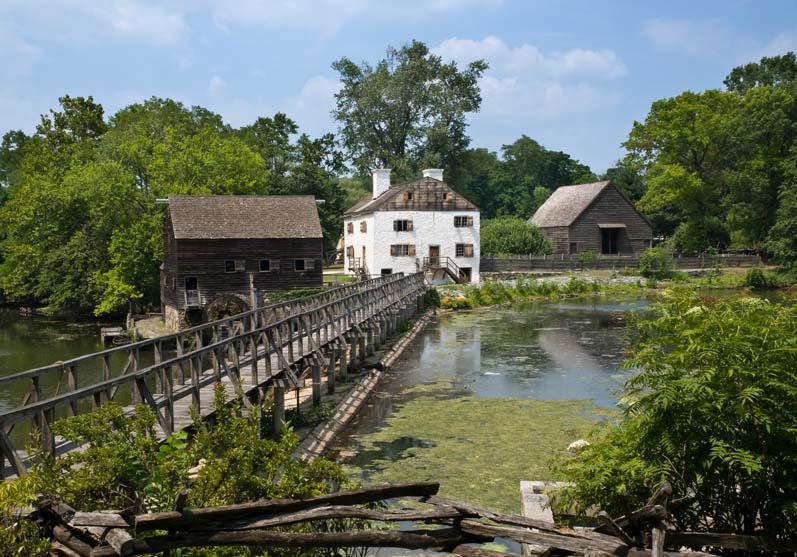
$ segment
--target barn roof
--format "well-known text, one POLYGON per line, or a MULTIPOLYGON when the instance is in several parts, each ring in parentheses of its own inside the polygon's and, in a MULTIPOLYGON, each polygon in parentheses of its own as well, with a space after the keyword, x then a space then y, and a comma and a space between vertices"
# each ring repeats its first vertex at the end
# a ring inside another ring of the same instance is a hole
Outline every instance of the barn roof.
POLYGON ((420 179, 410 182, 392 185, 378 197, 374 198, 369 194, 345 212, 345 215, 362 214, 383 210, 390 210, 401 195, 408 191, 430 194, 434 192, 450 192, 453 196, 452 202, 446 206, 440 206, 434 198, 427 196, 419 200, 410 207, 401 207, 418 211, 429 210, 474 211, 479 211, 478 207, 458 193, 446 182, 430 177, 424 177, 420 179))
POLYGON ((609 185, 610 181, 596 182, 576 185, 562 186, 555 190, 551 195, 537 210, 529 222, 540 227, 561 227, 570 226, 581 213, 586 210, 604 189, 609 185))
POLYGON ((243 195, 193 196, 175 195, 169 197, 169 208, 175 239, 256 239, 279 238, 321 238, 322 234, 315 198, 310 195, 279 195, 265 196, 243 195))

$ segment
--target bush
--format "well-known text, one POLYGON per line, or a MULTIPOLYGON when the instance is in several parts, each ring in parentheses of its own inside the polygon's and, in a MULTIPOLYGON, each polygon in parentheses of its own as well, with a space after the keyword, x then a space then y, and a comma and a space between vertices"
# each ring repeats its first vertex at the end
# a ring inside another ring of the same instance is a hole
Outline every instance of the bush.
POLYGON ((757 268, 751 268, 746 273, 743 285, 749 287, 756 289, 761 288, 770 288, 775 286, 775 281, 770 275, 761 269, 757 268))
MULTIPOLYGON (((216 389, 214 426, 211 430, 200 419, 195 423, 196 436, 189 440, 184 432, 174 434, 161 444, 155 437, 155 416, 147 406, 138 406, 134 417, 126 417, 121 407, 112 403, 102 406, 95 412, 61 420, 54 424, 53 432, 85 448, 54 459, 45 456, 24 478, 3 482, 0 488, 0 556, 11 555, 3 552, 6 545, 18 550, 18 555, 45 555, 37 550, 42 540, 26 521, 9 522, 7 510, 32 502, 35 493, 47 493, 80 511, 91 511, 116 508, 135 513, 173 510, 177 495, 183 487, 188 487, 188 503, 192 508, 248 502, 265 498, 304 498, 328 492, 338 486, 347 486, 347 481, 339 466, 325 459, 305 463, 292 458, 299 441, 290 427, 279 440, 262 439, 260 417, 256 409, 252 416, 242 416, 239 403, 228 404, 223 388, 216 389), (200 464, 201 469, 195 479, 189 479, 187 470, 200 464)), ((234 550, 204 550, 201 555, 254 555, 259 553, 234 550)), ((294 527, 306 532, 310 526, 301 525, 294 527)))
POLYGON ((680 224, 676 229, 671 239, 672 245, 680 252, 686 254, 696 254, 712 250, 715 254, 718 248, 726 247, 730 241, 729 234, 721 221, 714 217, 690 219, 680 224))
POLYGON ((666 247, 656 247, 648 249, 641 254, 639 271, 642 276, 648 278, 653 278, 659 280, 670 278, 673 272, 674 264, 673 258, 671 253, 666 247))
POLYGON ((552 247, 549 239, 536 226, 516 217, 501 217, 484 221, 481 226, 481 253, 495 255, 539 255, 552 253, 552 247))
POLYGON ((661 481, 671 481, 676 497, 691 495, 694 502, 672 511, 676 529, 792 537, 797 533, 797 434, 797 308, 746 296, 707 303, 690 290, 665 293, 665 301, 653 307, 651 315, 639 323, 639 335, 626 366, 641 370, 626 383, 622 419, 619 423, 606 423, 580 453, 559 460, 559 475, 575 484, 563 490, 557 504, 564 509, 574 504, 581 514, 593 505, 616 515, 625 514, 617 496, 623 490, 637 507, 642 505, 661 481))

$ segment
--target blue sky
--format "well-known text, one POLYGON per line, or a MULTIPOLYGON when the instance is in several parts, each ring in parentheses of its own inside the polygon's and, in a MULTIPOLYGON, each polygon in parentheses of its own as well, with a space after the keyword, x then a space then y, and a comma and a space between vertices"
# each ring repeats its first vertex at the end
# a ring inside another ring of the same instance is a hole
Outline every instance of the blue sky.
POLYGON ((387 45, 400 45, 414 38, 425 42, 445 58, 461 61, 483 58, 492 65, 482 80, 482 112, 470 117, 472 145, 496 149, 526 133, 550 149, 563 150, 601 172, 616 160, 633 121, 644 118, 652 101, 684 91, 720 87, 727 72, 736 65, 797 48, 797 1, 642 1, 403 0, 398 2, 367 0, 178 0, 159 2, 144 0, 0 0, 0 132, 18 128, 31 132, 42 113, 55 106, 60 95, 93 95, 111 114, 123 106, 156 95, 211 108, 236 127, 251 122, 258 116, 285 111, 313 136, 337 128, 329 116, 338 84, 331 62, 345 55, 356 61, 380 59, 387 45))

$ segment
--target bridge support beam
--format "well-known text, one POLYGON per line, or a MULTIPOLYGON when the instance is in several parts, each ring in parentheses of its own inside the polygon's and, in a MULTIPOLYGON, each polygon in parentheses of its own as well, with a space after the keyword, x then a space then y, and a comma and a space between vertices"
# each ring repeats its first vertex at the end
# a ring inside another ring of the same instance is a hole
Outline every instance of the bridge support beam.
POLYGON ((331 395, 335 393, 336 381, 336 363, 338 350, 334 348, 329 352, 328 358, 327 369, 327 393, 331 395))
POLYGON ((317 359, 311 364, 312 384, 312 403, 314 407, 320 405, 322 396, 321 391, 321 386, 322 372, 321 365, 317 359))
POLYGON ((274 396, 273 417, 273 430, 275 437, 279 438, 281 436, 284 429, 285 421, 285 388, 281 385, 275 385, 273 391, 274 396))

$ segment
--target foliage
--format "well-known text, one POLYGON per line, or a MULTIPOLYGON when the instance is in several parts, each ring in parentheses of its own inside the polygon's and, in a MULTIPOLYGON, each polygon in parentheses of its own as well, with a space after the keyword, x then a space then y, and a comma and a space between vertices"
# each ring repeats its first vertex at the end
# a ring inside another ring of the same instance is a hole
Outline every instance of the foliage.
POLYGON ((639 322, 639 337, 625 365, 640 370, 625 384, 624 417, 618 424, 607 424, 577 456, 561 459, 559 473, 573 485, 565 490, 560 505, 575 504, 582 513, 593 504, 613 514, 624 514, 616 495, 625 490, 634 505, 642 504, 663 479, 672 482, 676 496, 694 495, 694 503, 673 511, 676 529, 793 536, 797 526, 797 484, 791 472, 797 465, 797 356, 797 311, 792 307, 743 296, 709 303, 688 290, 670 291, 664 301, 654 306, 651 315, 639 322))
MULTIPOLYGON (((201 419, 196 421, 194 438, 189 440, 184 432, 174 434, 160 444, 155 435, 155 416, 147 406, 139 405, 133 418, 126 416, 122 408, 112 403, 101 406, 96 412, 64 419, 54 423, 53 432, 85 448, 54 459, 42 456, 41 463, 21 479, 4 482, 0 487, 0 519, 6 527, 0 534, 0 541, 8 540, 33 555, 41 543, 35 531, 29 530, 27 523, 9 523, 8 509, 30 502, 36 493, 47 493, 81 511, 116 508, 136 513, 172 510, 181 488, 188 488, 188 506, 201 507, 247 502, 263 498, 304 498, 324 493, 348 483, 337 465, 321 458, 309 464, 294 460, 292 455, 299 441, 290 429, 278 440, 262 439, 258 412, 250 417, 242 416, 239 402, 227 400, 223 386, 217 385, 214 405, 215 424, 209 429, 201 419), (196 473, 195 477, 188 477, 191 467, 196 473)), ((190 555, 255 555, 249 550, 198 550, 190 555)))
POLYGON ((501 217, 482 222, 480 231, 481 253, 495 255, 536 255, 552 253, 552 247, 549 239, 536 226, 516 217, 501 217))
POLYGON ((775 279, 762 269, 756 268, 752 268, 747 271, 744 280, 744 285, 755 289, 760 288, 769 288, 775 286, 775 279))
MULTIPOLYGON (((487 281, 478 286, 457 286, 455 291, 451 292, 445 289, 441 289, 440 298, 440 307, 447 309, 469 309, 473 308, 498 305, 518 301, 542 298, 551 299, 570 296, 591 295, 601 291, 607 292, 620 290, 620 288, 602 285, 597 282, 585 280, 572 274, 566 282, 561 284, 551 281, 545 281, 532 278, 518 278, 514 284, 496 281, 487 281)), ((634 286, 622 286, 626 290, 634 286)))
POLYGON ((200 107, 187 108, 172 100, 154 98, 122 108, 105 122, 103 108, 90 97, 61 97, 61 108, 45 115, 32 138, 18 132, 7 133, 0 148, 0 178, 5 203, 0 203, 0 251, 5 259, 0 270, 0 286, 9 298, 51 306, 56 311, 104 314, 125 310, 130 301, 140 300, 143 305, 156 305, 159 293, 158 268, 162 258, 162 232, 163 210, 154 201, 172 194, 312 194, 326 202, 318 207, 327 247, 333 247, 339 236, 344 198, 335 176, 344 166, 331 134, 313 139, 304 134, 292 141, 299 127, 282 113, 234 131, 219 116, 200 107))
POLYGON ((788 268, 797 268, 797 148, 793 148, 790 157, 784 164, 785 180, 781 186, 778 198, 779 202, 775 224, 770 231, 767 246, 778 262, 788 268))
POLYGON ((672 254, 666 246, 659 246, 654 248, 650 248, 644 251, 640 257, 639 272, 644 277, 660 280, 669 278, 673 275, 674 263, 672 254))
POLYGON ((647 187, 639 201, 639 206, 650 215, 657 234, 677 234, 679 242, 689 251, 696 252, 728 245, 759 247, 766 245, 775 250, 789 249, 784 232, 789 226, 791 212, 778 210, 788 199, 787 188, 790 151, 795 146, 797 117, 797 90, 794 52, 733 69, 725 81, 728 90, 687 91, 675 97, 654 102, 644 122, 635 122, 625 146, 630 151, 624 162, 637 172, 647 187))
POLYGON ((586 263, 593 262, 598 259, 598 253, 595 251, 583 251, 578 254, 579 261, 586 263))
POLYGON ((422 42, 414 41, 397 49, 389 46, 385 57, 374 65, 364 62, 360 66, 345 56, 331 65, 340 75, 342 88, 336 95, 336 106, 332 113, 340 125, 340 139, 352 164, 360 176, 367 176, 373 167, 392 168, 399 178, 415 178, 421 167, 453 168, 468 144, 465 115, 478 111, 481 101, 478 80, 488 66, 483 60, 476 60, 460 70, 455 62, 445 63, 422 42))

